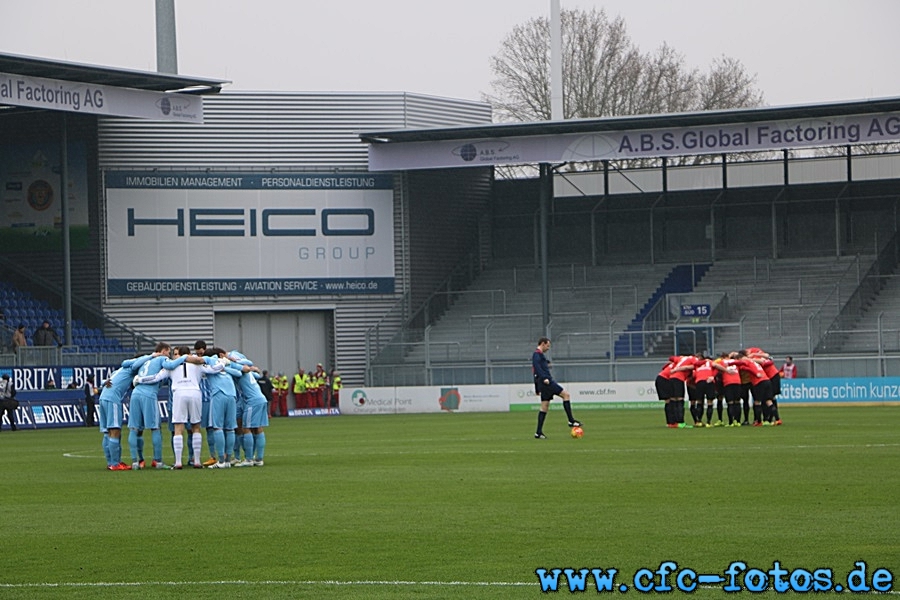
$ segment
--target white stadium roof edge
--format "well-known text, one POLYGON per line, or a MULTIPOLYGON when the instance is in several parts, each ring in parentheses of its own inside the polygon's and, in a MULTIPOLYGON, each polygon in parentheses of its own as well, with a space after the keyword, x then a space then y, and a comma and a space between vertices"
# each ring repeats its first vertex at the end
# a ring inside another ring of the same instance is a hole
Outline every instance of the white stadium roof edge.
POLYGON ((861 115, 900 111, 900 97, 893 97, 817 104, 722 110, 695 112, 596 118, 570 119, 559 121, 520 122, 419 129, 410 129, 368 132, 359 135, 362 141, 372 144, 380 144, 498 138, 649 129, 664 126, 669 127, 710 126, 794 119, 817 119, 855 115, 861 115))
MULTIPOLYGON (((132 70, 69 62, 5 53, 0 53, 0 73, 84 83, 159 92, 174 92, 186 94, 214 94, 220 92, 223 86, 231 81, 172 74, 132 70)), ((7 106, 0 98, 0 105, 7 106)))
POLYGON ((485 124, 433 128, 364 132, 359 139, 369 144, 369 169, 393 171, 413 169, 572 162, 761 151, 822 147, 843 147, 858 143, 900 142, 900 98, 895 97, 803 105, 547 121, 485 124))

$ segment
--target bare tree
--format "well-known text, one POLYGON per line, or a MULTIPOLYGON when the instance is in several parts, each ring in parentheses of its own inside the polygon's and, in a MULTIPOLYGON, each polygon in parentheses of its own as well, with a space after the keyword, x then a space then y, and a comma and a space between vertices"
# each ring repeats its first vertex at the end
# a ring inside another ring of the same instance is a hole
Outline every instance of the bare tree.
MULTIPOLYGON (((737 59, 722 57, 715 60, 706 72, 688 67, 683 56, 665 42, 655 51, 643 54, 631 40, 622 17, 610 19, 604 9, 562 10, 563 114, 565 118, 590 118, 755 107, 763 105, 763 95, 756 87, 756 80, 737 59)), ((541 17, 516 25, 503 41, 499 51, 491 60, 493 94, 485 94, 484 99, 492 104, 498 121, 537 121, 550 119, 550 19, 541 17)), ((659 161, 629 161, 630 166, 659 161)), ((690 162, 712 160, 695 156, 690 162)))
POLYGON ((742 63, 736 59, 723 56, 714 60, 708 72, 700 77, 698 103, 693 109, 698 110, 711 110, 729 108, 745 108, 762 106, 764 100, 763 95, 755 86, 756 78, 747 73, 742 63))

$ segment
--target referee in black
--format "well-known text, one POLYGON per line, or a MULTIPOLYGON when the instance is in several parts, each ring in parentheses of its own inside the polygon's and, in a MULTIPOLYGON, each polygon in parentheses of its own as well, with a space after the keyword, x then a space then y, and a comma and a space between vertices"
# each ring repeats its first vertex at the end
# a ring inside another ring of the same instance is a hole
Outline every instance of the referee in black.
POLYGON ((537 427, 535 435, 535 439, 547 439, 542 430, 550 402, 555 395, 563 399, 563 406, 568 418, 568 427, 582 426, 580 422, 575 420, 572 414, 569 393, 558 383, 554 380, 550 371, 550 362, 545 353, 550 349, 551 341, 546 337, 540 337, 532 357, 532 363, 535 392, 540 395, 541 403, 538 415, 537 427))

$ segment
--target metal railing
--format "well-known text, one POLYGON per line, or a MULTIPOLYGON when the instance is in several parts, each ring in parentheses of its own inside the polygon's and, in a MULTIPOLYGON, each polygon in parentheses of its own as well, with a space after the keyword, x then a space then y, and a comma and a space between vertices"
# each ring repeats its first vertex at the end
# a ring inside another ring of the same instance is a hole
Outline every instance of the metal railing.
MULTIPOLYGON (((587 265, 580 263, 564 263, 560 264, 552 264, 548 265, 548 270, 553 280, 556 281, 565 273, 569 287, 582 287, 586 285, 588 280, 587 271, 587 265)), ((539 284, 541 279, 541 266, 518 266, 513 268, 513 290, 516 292, 526 291, 519 287, 526 285, 530 287, 539 284)))
POLYGON ((563 304, 567 299, 574 303, 578 302, 579 297, 586 296, 581 301, 590 301, 597 310, 605 311, 609 315, 615 314, 621 311, 629 311, 632 315, 637 313, 640 307, 639 303, 637 286, 632 284, 627 285, 554 287, 550 291, 550 313, 560 310, 559 305, 563 304), (601 297, 606 301, 602 304, 597 302, 601 297))
POLYGON ((849 266, 836 283, 832 287, 819 306, 809 315, 807 331, 808 339, 808 351, 810 355, 826 348, 823 344, 828 330, 834 327, 844 309, 845 304, 859 288, 862 280, 860 257, 858 254, 855 261, 849 266), (842 286, 846 292, 846 299, 842 300, 842 286))
POLYGON ((84 366, 119 365, 123 360, 134 357, 135 352, 83 352, 78 346, 65 346, 61 347, 26 347, 18 348, 16 352, 8 351, 0 354, 0 366, 9 367, 44 366, 84 366))
MULTIPOLYGON (((377 366, 371 376, 371 385, 384 386, 521 384, 531 382, 530 354, 526 350, 526 355, 519 360, 487 361, 473 361, 451 364, 433 364, 426 370, 424 366, 404 363, 377 366)), ((564 359, 555 348, 551 351, 554 377, 564 385, 568 383, 604 381, 616 382, 627 381, 653 381, 667 358, 621 359, 596 358, 592 359, 564 359)), ((810 356, 792 355, 794 363, 798 365, 800 378, 863 377, 900 377, 900 352, 879 354, 825 355, 810 356)), ((778 365, 782 363, 785 356, 778 356, 778 365)))
POLYGON ((894 276, 890 275, 898 264, 898 249, 900 249, 900 234, 895 234, 880 250, 877 257, 865 274, 858 276, 859 282, 817 344, 816 351, 823 351, 840 346, 842 340, 864 314, 867 305, 879 292, 884 286, 886 281, 894 276))

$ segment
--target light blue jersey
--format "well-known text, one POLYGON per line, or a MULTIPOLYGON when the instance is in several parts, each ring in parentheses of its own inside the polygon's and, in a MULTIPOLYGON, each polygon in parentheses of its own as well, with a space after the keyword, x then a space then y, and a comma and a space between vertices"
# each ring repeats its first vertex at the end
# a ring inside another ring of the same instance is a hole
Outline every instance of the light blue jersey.
POLYGON ((101 390, 99 411, 101 432, 110 429, 121 429, 124 423, 123 408, 122 409, 123 400, 131 385, 136 370, 151 359, 152 355, 147 354, 138 358, 128 359, 122 362, 120 368, 113 372, 109 379, 111 386, 102 385, 101 390))
MULTIPOLYGON (((233 450, 236 426, 236 389, 233 376, 240 376, 241 372, 231 366, 226 366, 222 372, 207 375, 206 379, 210 392, 210 397, 208 425, 213 431, 212 436, 214 440, 214 455, 220 464, 224 463, 233 450)), ((204 357, 207 364, 214 365, 220 360, 216 357, 204 357)))
MULTIPOLYGON (((132 392, 130 406, 129 427, 136 430, 151 429, 159 429, 160 421, 158 402, 158 396, 161 378, 145 383, 139 383, 132 392)), ((158 377, 163 369, 163 364, 170 359, 165 356, 158 356, 144 363, 137 372, 137 376, 144 380, 158 377)))
POLYGON ((238 388, 243 398, 244 404, 243 419, 242 423, 244 428, 255 428, 268 426, 268 409, 267 401, 258 384, 258 374, 254 372, 245 372, 236 378, 238 388))
POLYGON ((143 436, 138 434, 145 429, 150 429, 153 449, 153 465, 162 465, 162 435, 160 429, 160 414, 158 405, 159 381, 164 378, 160 374, 163 364, 169 358, 163 354, 153 358, 142 365, 135 378, 149 378, 155 380, 150 383, 137 383, 132 393, 131 398, 129 418, 129 443, 132 459, 132 468, 135 469, 137 464, 142 460, 143 452, 143 436))
MULTIPOLYGON (((241 375, 236 378, 238 391, 243 398, 244 404, 242 424, 245 432, 239 442, 246 459, 236 466, 263 466, 266 444, 266 435, 262 428, 268 426, 268 403, 258 384, 258 380, 261 376, 257 371, 246 371, 242 369, 241 375)), ((250 367, 253 363, 238 351, 234 350, 227 355, 235 364, 250 367)), ((237 450, 234 456, 239 456, 237 450)))
POLYGON ((151 359, 152 355, 147 354, 138 358, 128 359, 122 362, 119 369, 113 372, 109 378, 110 386, 102 385, 101 389, 99 407, 99 421, 100 429, 104 434, 103 443, 104 453, 107 460, 107 466, 111 468, 121 463, 121 438, 117 435, 110 435, 109 430, 122 430, 124 423, 123 401, 130 388, 134 374, 142 365, 151 359))
MULTIPOLYGON (((207 375, 206 380, 209 387, 211 403, 209 421, 211 427, 232 430, 236 428, 235 413, 236 396, 237 392, 234 381, 235 376, 240 376, 241 372, 233 367, 227 366, 222 372, 207 375)), ((213 357, 204 357, 208 365, 215 365, 220 359, 213 357)))

